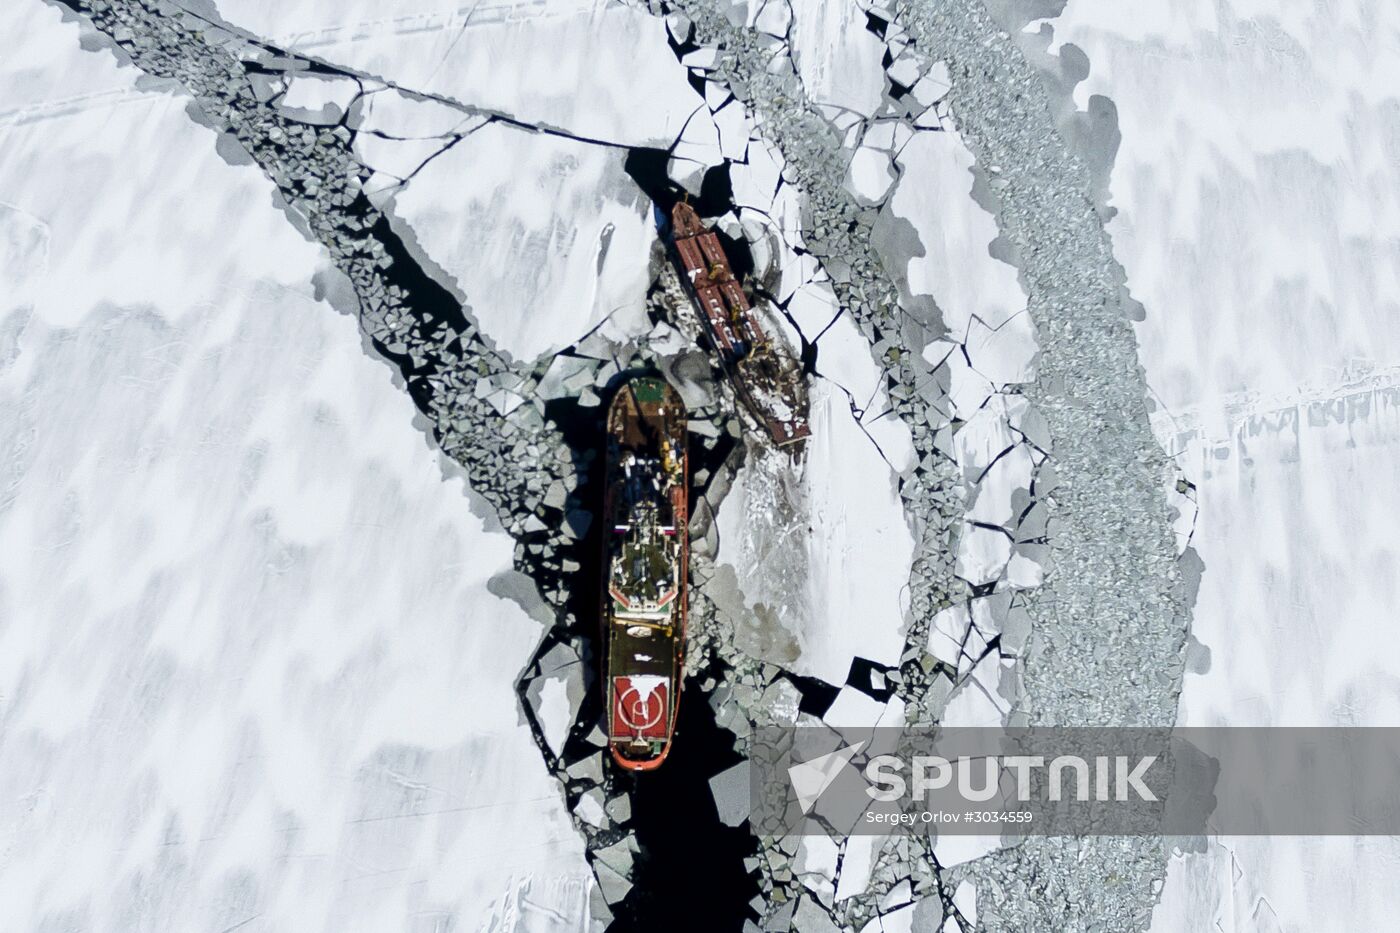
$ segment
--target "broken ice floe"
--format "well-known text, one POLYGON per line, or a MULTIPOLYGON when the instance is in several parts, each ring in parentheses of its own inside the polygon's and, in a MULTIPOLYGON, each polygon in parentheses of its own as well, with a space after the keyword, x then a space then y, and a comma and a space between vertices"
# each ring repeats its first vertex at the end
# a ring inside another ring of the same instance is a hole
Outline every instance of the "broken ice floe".
POLYGON ((773 609, 773 621, 792 632, 802 649, 798 659, 780 659, 792 669, 840 683, 856 655, 895 665, 902 651, 904 608, 901 598, 912 547, 890 468, 856 420, 845 395, 819 384, 813 388, 813 434, 799 479, 798 510, 785 515, 780 501, 756 510, 754 505, 770 497, 774 475, 744 475, 719 510, 720 550, 717 558, 735 568, 742 591, 773 609), (864 620, 860 628, 848 624, 856 616, 864 620))
POLYGON ((303 72, 290 80, 278 103, 278 110, 291 119, 310 124, 335 126, 341 121, 349 107, 362 92, 361 82, 346 76, 303 72))
POLYGON ((881 61, 886 50, 883 41, 865 29, 865 15, 856 5, 829 0, 797 0, 794 4, 796 14, 793 32, 793 54, 800 79, 815 103, 850 112, 861 117, 872 114, 881 104, 885 83, 881 61))
POLYGON ((556 755, 560 755, 566 738, 577 717, 583 698, 585 683, 581 659, 569 645, 560 643, 538 662, 538 673, 526 689, 526 695, 540 722, 547 742, 556 755))
POLYGON ((378 88, 365 93, 358 101, 346 123, 358 133, 367 133, 390 139, 439 139, 445 141, 468 131, 490 118, 485 112, 396 88, 378 88))
POLYGON ((425 254, 460 286, 487 335, 517 359, 529 360, 578 340, 607 317, 632 313, 632 320, 649 328, 643 310, 649 280, 647 271, 655 234, 649 204, 624 172, 618 151, 495 123, 478 130, 424 165, 392 200, 392 217, 409 231, 425 254))
POLYGON ((710 787, 716 803, 721 822, 728 826, 738 826, 748 817, 750 810, 749 794, 750 790, 750 764, 744 760, 710 779, 710 787))
POLYGON ((694 107, 697 99, 667 47, 663 23, 627 5, 586 0, 551 0, 466 9, 432 3, 396 7, 391 20, 360 4, 322 1, 272 5, 258 0, 218 0, 219 12, 227 21, 299 51, 422 94, 438 96, 527 123, 619 145, 669 145, 694 107), (648 106, 636 106, 636 88, 646 87, 648 106))

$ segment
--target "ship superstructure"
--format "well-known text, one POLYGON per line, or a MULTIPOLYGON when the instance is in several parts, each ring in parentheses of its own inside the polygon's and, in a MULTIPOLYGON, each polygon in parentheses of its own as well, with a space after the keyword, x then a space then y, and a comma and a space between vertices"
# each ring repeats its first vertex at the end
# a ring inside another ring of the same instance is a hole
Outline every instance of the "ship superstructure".
POLYGON ((796 445, 810 435, 808 398, 801 370, 776 327, 771 334, 766 331, 733 271, 717 235, 705 226, 691 205, 680 201, 671 211, 672 242, 681 271, 708 327, 723 364, 740 397, 779 445, 796 445))
POLYGON ((608 409, 605 502, 605 590, 602 619, 604 629, 609 748, 616 764, 633 771, 655 768, 667 757, 675 727, 687 612, 688 514, 687 415, 677 392, 661 378, 633 378, 618 389, 608 409))

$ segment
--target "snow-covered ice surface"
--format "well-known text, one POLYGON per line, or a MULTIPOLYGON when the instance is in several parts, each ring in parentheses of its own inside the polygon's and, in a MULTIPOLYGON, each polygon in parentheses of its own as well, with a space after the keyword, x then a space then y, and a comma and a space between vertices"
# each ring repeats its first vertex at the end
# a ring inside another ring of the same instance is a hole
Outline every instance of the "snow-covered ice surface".
POLYGON ((586 922, 591 879, 579 839, 521 717, 513 683, 544 630, 515 603, 492 594, 493 580, 510 571, 512 543, 415 423, 413 406, 386 366, 366 356, 356 323, 322 296, 343 291, 319 247, 305 241, 274 204, 272 186, 258 170, 221 161, 210 132, 188 119, 184 97, 138 89, 138 72, 80 48, 78 27, 46 4, 22 0, 0 9, 9 55, 0 66, 0 96, 11 109, 0 120, 0 241, 7 286, 0 309, 0 554, 0 840, 0 928, 354 930, 477 928, 522 917, 520 930, 575 930, 586 922))
POLYGON ((689 85, 666 44, 664 24, 642 12, 608 0, 523 0, 485 5, 426 0, 387 5, 377 0, 295 2, 276 0, 216 0, 221 20, 289 48, 425 94, 433 94, 573 134, 626 145, 669 145, 703 102, 689 85), (637 105, 638 88, 645 88, 646 106, 637 105))
POLYGON ((884 43, 864 28, 865 15, 858 5, 837 0, 796 0, 791 5, 793 10, 792 45, 798 71, 804 86, 813 101, 862 116, 873 113, 880 104, 885 85, 882 73, 881 59, 885 51, 884 43))
POLYGON ((923 133, 912 138, 901 150, 898 158, 905 175, 891 199, 892 213, 916 226, 925 253, 910 258, 906 270, 911 293, 933 296, 942 312, 943 323, 954 337, 965 340, 975 319, 989 328, 997 328, 1025 309, 1025 295, 1018 284, 1014 267, 992 257, 990 246, 998 235, 994 218, 972 199, 974 159, 956 132, 923 133))
POLYGON ((792 497, 803 506, 793 516, 800 524, 773 523, 765 512, 773 508, 768 490, 791 465, 785 456, 771 462, 760 454, 760 464, 745 472, 720 508, 718 562, 733 567, 740 589, 757 609, 795 637, 796 655, 769 657, 797 672, 837 684, 844 683, 853 660, 859 656, 886 665, 897 666, 903 649, 907 584, 913 545, 889 466, 851 412, 845 393, 821 380, 813 388, 812 415, 813 436, 792 497))
POLYGON ((622 151, 521 130, 504 124, 491 124, 475 131, 426 164, 396 194, 386 209, 466 296, 488 296, 470 303, 484 331, 501 349, 525 361, 574 343, 605 319, 615 315, 617 336, 641 336, 651 328, 643 310, 649 281, 648 262, 655 235, 650 203, 623 171, 622 151))
MULTIPOLYGON (((1111 178, 1112 234, 1134 295, 1149 311, 1137 330, 1149 381, 1162 404, 1153 425, 1195 485, 1199 509, 1193 541, 1205 565, 1193 625, 1196 662, 1184 682, 1180 721, 1185 725, 1397 725, 1400 649, 1389 631, 1397 603, 1394 463, 1400 452, 1396 375, 1400 360, 1400 150, 1400 11, 1393 4, 1355 0, 1172 2, 1134 7, 1105 0, 1073 0, 1051 26, 1054 48, 1068 42, 1088 53, 1089 73, 1074 93, 1082 108, 1094 93, 1112 97, 1123 137, 1111 178)), ((1173 857, 1154 930, 1376 929, 1394 915, 1393 875, 1400 853, 1393 838, 1226 838, 1213 841, 1207 853, 1173 857)))

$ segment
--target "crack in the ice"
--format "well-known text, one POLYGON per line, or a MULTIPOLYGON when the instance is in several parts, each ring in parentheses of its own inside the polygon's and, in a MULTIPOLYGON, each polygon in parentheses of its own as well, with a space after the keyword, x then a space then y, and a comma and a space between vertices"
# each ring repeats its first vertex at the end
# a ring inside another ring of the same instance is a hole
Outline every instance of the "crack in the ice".
MULTIPOLYGON (((358 82, 371 81, 382 86, 379 90, 390 89, 437 103, 456 110, 470 117, 485 117, 490 122, 500 122, 520 128, 568 139, 581 143, 622 150, 630 149, 630 144, 577 134, 544 122, 531 122, 508 112, 472 105, 443 94, 415 89, 384 77, 350 69, 294 49, 283 48, 219 18, 210 17, 181 5, 175 0, 162 0, 182 13, 238 38, 278 58, 305 63, 321 72, 352 79, 358 82)), ((69 0, 46 0, 46 2, 65 3, 69 0)), ((361 96, 374 92, 362 91, 361 96)), ((286 69, 271 69, 284 73, 286 69)), ((347 106, 346 115, 351 111, 347 106)))

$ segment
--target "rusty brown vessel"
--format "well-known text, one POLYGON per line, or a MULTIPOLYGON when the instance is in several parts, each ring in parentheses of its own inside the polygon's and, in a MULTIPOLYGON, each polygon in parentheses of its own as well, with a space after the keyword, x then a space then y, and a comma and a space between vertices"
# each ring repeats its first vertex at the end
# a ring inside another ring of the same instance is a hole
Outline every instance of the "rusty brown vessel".
POLYGON ((701 219, 690 205, 680 201, 671 211, 672 244, 678 265, 707 326, 723 366, 742 401, 768 431, 776 445, 797 445, 810 435, 809 404, 802 370, 778 333, 769 334, 760 323, 759 316, 733 272, 718 236, 701 219))

